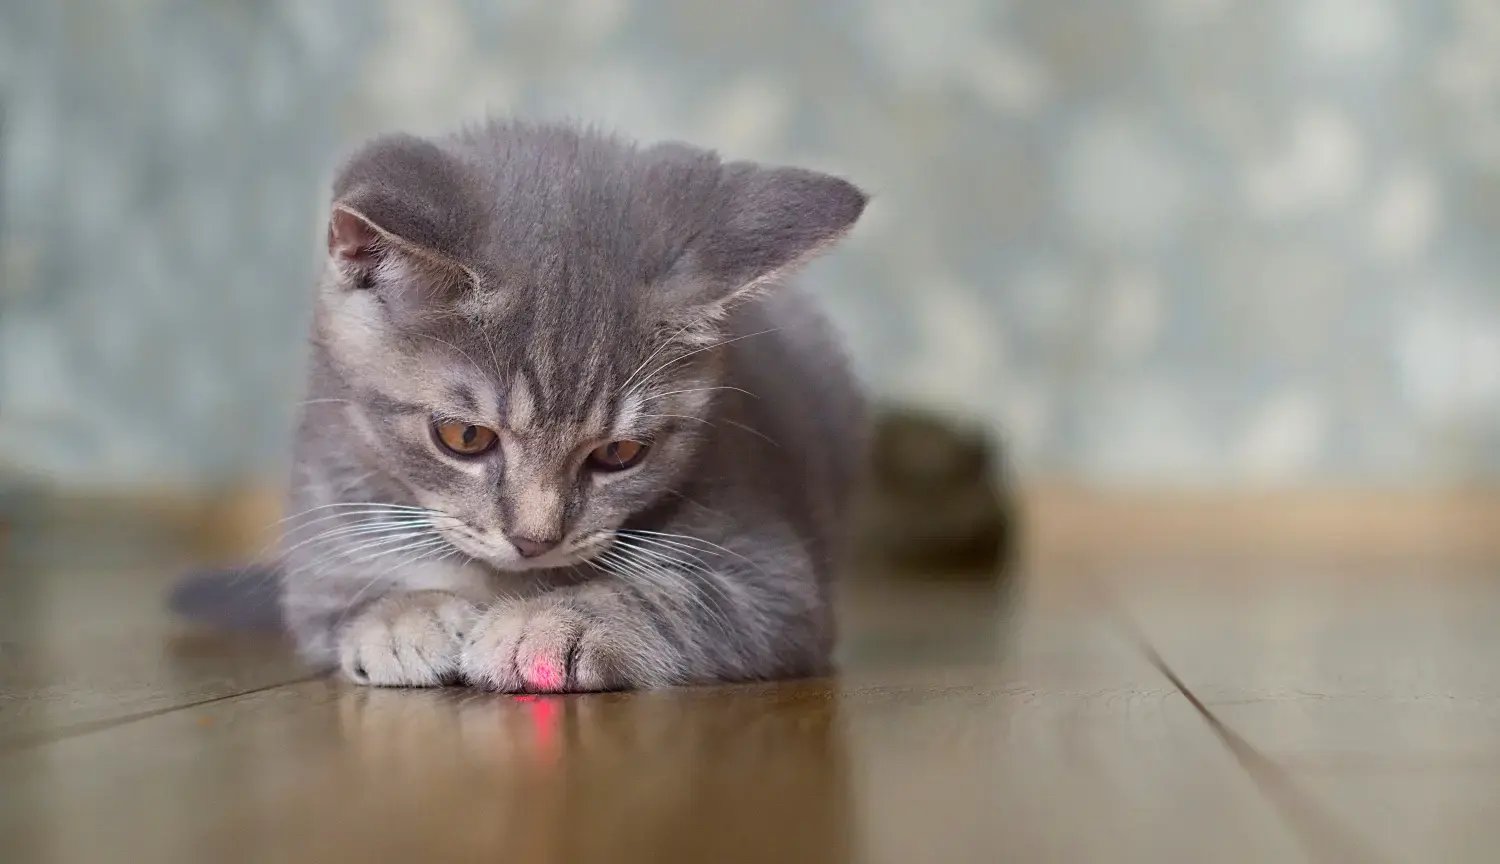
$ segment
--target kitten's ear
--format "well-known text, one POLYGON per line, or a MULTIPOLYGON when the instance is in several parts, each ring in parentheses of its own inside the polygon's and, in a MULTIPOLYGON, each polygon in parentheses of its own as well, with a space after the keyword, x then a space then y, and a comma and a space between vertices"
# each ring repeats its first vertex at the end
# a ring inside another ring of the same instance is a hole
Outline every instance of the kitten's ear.
POLYGON ((329 257, 341 271, 366 276, 372 272, 388 245, 383 239, 381 230, 365 216, 340 203, 334 203, 330 218, 327 241, 329 257))
POLYGON ((401 282, 401 288, 418 288, 426 295, 448 291, 455 280, 472 279, 474 274, 463 264, 473 242, 476 214, 470 202, 462 166, 430 142, 413 136, 393 135, 379 138, 362 148, 345 165, 334 184, 334 198, 327 236, 329 258, 339 273, 352 287, 379 287, 380 281, 401 282))
POLYGON ((766 284, 786 276, 848 233, 863 213, 869 197, 849 181, 823 173, 788 167, 766 167, 744 162, 725 164, 710 225, 690 242, 683 260, 690 273, 679 274, 696 283, 698 296, 679 296, 673 299, 720 309, 766 284))

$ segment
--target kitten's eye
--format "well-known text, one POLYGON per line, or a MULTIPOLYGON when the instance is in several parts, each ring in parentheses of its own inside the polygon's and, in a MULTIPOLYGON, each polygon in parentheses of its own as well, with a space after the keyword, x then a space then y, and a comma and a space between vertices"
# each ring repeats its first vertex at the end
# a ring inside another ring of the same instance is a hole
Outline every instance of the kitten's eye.
POLYGON ((650 449, 646 443, 630 440, 623 440, 608 443, 592 450, 587 457, 587 466, 594 471, 608 472, 625 470, 639 463, 650 449))
POLYGON ((439 443, 450 452, 458 456, 473 457, 487 453, 497 444, 498 437, 496 432, 486 427, 460 423, 439 423, 434 426, 434 434, 439 443))

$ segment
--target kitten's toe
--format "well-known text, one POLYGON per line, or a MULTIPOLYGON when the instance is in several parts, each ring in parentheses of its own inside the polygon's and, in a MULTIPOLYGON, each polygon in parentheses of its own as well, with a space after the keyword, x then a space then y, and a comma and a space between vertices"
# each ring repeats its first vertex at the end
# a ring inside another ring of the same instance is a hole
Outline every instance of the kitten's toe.
POLYGON ((479 621, 461 659, 462 674, 471 684, 502 692, 589 692, 660 686, 674 679, 675 657, 670 648, 631 621, 612 614, 614 609, 574 596, 552 596, 494 608, 479 621))
POLYGON ((586 622, 581 610, 567 603, 548 600, 498 606, 484 616, 463 651, 461 661, 463 675, 471 684, 503 692, 561 692, 570 689, 572 658, 586 622))
POLYGON ((418 592, 387 597, 371 605, 342 634, 340 642, 340 666, 346 677, 357 683, 378 686, 439 686, 457 679, 460 651, 478 613, 469 601, 444 592, 418 592))
POLYGON ((607 620, 597 620, 583 632, 574 655, 571 671, 575 689, 583 691, 607 691, 661 686, 669 683, 674 676, 670 669, 674 664, 667 657, 671 652, 638 628, 607 620))
POLYGON ((516 675, 523 681, 527 691, 543 693, 579 689, 572 686, 574 659, 586 622, 581 611, 569 604, 555 604, 536 609, 528 619, 516 645, 515 662, 516 675))
POLYGON ((459 660, 460 672, 464 680, 472 685, 502 692, 521 692, 523 683, 515 671, 514 661, 519 640, 525 620, 524 605, 502 602, 489 608, 476 622, 461 652, 459 660))

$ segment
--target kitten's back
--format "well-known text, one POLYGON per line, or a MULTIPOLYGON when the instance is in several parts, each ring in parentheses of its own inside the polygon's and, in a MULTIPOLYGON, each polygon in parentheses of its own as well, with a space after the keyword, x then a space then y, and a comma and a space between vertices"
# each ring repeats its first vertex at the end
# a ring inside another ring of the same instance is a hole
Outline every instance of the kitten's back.
POLYGON ((791 285, 784 285, 738 308, 733 316, 724 350, 727 362, 726 383, 754 395, 728 393, 705 471, 707 477, 744 475, 762 493, 778 498, 789 512, 800 515, 798 529, 827 557, 836 557, 848 520, 852 491, 864 467, 867 445, 867 407, 840 340, 814 297, 791 285))

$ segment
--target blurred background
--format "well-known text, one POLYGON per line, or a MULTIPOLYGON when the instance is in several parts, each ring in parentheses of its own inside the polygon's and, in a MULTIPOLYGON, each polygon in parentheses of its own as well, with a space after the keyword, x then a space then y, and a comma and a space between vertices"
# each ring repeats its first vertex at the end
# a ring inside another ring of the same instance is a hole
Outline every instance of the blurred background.
POLYGON ((251 489, 277 485, 300 392, 303 344, 333 168, 352 145, 381 130, 439 132, 488 112, 587 120, 644 139, 682 138, 740 156, 845 173, 875 194, 868 216, 845 246, 805 275, 843 328, 863 374, 884 397, 976 418, 999 434, 1027 487, 1239 495, 1274 490, 1354 490, 1337 508, 1397 492, 1425 497, 1500 481, 1500 15, 1495 0, 838 0, 733 4, 688 0, 362 1, 0 0, 0 488, 90 496, 152 490, 251 489))

